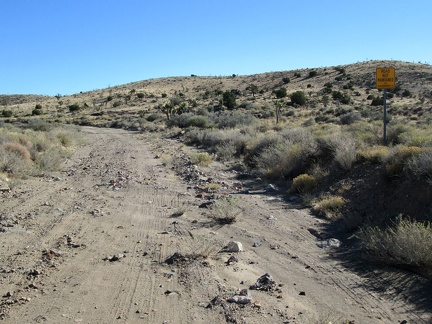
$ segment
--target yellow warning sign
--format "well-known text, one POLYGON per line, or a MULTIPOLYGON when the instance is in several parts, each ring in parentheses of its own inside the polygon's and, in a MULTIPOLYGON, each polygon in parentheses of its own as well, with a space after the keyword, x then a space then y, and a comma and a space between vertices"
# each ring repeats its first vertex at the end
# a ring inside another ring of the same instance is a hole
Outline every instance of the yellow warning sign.
POLYGON ((391 67, 389 68, 377 68, 376 71, 376 88, 379 89, 391 89, 395 88, 396 81, 395 72, 395 68, 391 67))

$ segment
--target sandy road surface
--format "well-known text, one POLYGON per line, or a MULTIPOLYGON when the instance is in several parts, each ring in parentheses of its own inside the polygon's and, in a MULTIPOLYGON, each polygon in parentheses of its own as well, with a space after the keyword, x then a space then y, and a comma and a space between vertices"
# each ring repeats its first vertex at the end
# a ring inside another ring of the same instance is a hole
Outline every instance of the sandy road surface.
MULTIPOLYGON (((413 287, 430 284, 421 278, 412 279, 403 273, 394 274, 393 285, 376 280, 381 274, 363 275, 334 255, 343 254, 344 244, 338 249, 322 249, 315 244, 324 238, 326 223, 280 199, 277 193, 268 193, 259 185, 235 180, 235 173, 215 164, 211 165, 200 174, 202 180, 220 184, 220 195, 233 194, 243 211, 234 224, 221 226, 212 223, 208 216, 208 209, 197 207, 206 200, 197 196, 197 186, 191 181, 187 182, 170 167, 164 166, 162 157, 172 157, 174 164, 186 158, 179 143, 113 129, 82 128, 88 142, 79 148, 58 174, 24 181, 11 192, 0 194, 0 213, 2 224, 0 235, 0 273, 1 315, 5 323, 313 323, 319 320, 350 320, 355 323, 426 323, 430 317, 427 298, 413 287), (270 273, 276 285, 270 291, 248 290, 253 301, 245 305, 225 302, 241 289, 250 287, 265 273, 270 273), (246 251, 238 253, 215 253, 231 240, 240 241, 246 251), (183 256, 171 265, 164 262, 176 252, 183 256), (231 255, 236 255, 239 262, 225 263, 231 255), (415 290, 419 300, 409 300, 415 290), (407 290, 397 287, 403 282, 407 290), (192 257, 208 254, 208 258, 192 257)), ((185 167, 184 172, 197 172, 196 168, 185 167)))

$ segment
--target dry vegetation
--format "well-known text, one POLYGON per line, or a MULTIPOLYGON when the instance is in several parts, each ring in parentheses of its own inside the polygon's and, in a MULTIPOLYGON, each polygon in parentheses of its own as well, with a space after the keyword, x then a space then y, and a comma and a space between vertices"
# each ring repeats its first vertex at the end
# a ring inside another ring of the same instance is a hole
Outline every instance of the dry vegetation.
MULTIPOLYGON (((367 251, 381 261, 420 267, 424 270, 432 270, 428 249, 420 249, 412 245, 412 238, 422 246, 430 246, 432 211, 431 187, 432 183, 432 66, 394 61, 371 61, 344 66, 277 72, 246 76, 210 77, 177 77, 149 80, 67 96, 0 96, 1 109, 0 150, 0 172, 11 175, 27 175, 54 169, 77 138, 67 132, 52 129, 53 125, 64 124, 87 125, 122 128, 176 137, 188 144, 198 146, 208 152, 193 157, 196 164, 209 164, 213 159, 234 164, 240 171, 286 187, 287 194, 303 197, 306 204, 311 201, 314 210, 344 226, 346 231, 357 233, 367 251), (396 88, 388 92, 387 146, 383 146, 382 92, 375 89, 375 68, 395 66, 398 80, 396 88), (415 261, 408 257, 414 250, 418 251, 415 261)), ((235 214, 219 216, 219 221, 235 221, 235 214)))

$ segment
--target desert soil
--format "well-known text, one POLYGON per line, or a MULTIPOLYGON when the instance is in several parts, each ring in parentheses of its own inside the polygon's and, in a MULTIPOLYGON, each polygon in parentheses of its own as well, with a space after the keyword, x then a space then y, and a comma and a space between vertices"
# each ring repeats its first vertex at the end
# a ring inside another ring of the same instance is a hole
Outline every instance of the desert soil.
POLYGON ((213 163, 203 168, 190 165, 185 152, 190 149, 173 139, 167 139, 116 129, 101 129, 86 127, 81 129, 87 140, 64 164, 61 172, 23 181, 11 190, 0 193, 0 247, 0 313, 4 323, 272 323, 307 323, 349 321, 354 323, 426 323, 430 319, 427 310, 409 296, 408 283, 419 285, 426 284, 426 280, 403 272, 361 271, 355 261, 340 257, 353 248, 350 237, 337 237, 343 242, 340 247, 321 248, 318 243, 333 236, 326 222, 284 198, 284 193, 266 189, 266 185, 250 179, 239 180, 238 173, 223 164, 213 163), (218 224, 208 216, 211 209, 204 208, 210 197, 220 199, 231 194, 242 211, 233 224, 218 224), (266 272, 275 281, 264 290, 250 289, 266 272), (231 241, 242 242, 244 252, 217 252, 231 241), (241 289, 248 289, 245 304, 226 302, 230 297, 237 296, 241 289), (206 183, 218 192, 199 194, 206 183), (387 281, 373 280, 386 277, 387 281), (408 289, 401 289, 402 282, 408 289))

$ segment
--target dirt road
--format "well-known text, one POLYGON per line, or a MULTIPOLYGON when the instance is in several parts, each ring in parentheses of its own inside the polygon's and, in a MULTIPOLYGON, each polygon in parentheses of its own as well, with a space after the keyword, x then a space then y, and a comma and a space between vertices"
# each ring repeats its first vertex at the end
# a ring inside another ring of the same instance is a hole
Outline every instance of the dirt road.
POLYGON ((204 169, 189 165, 180 143, 114 129, 82 128, 87 140, 64 165, 63 170, 57 174, 23 181, 10 192, 0 193, 0 271, 1 317, 5 323, 287 323, 313 323, 347 321, 354 323, 426 323, 430 318, 427 296, 423 302, 410 298, 414 290, 421 299, 421 292, 409 287, 430 285, 427 281, 407 274, 355 271, 354 261, 343 257, 350 240, 341 236, 342 246, 324 249, 316 244, 330 238, 327 224, 283 199, 283 193, 275 192, 256 182, 235 179, 236 173, 215 163, 204 169), (216 198, 231 194, 242 211, 233 224, 222 225, 209 218, 209 208, 205 208, 210 193, 197 195, 203 183, 212 183, 216 198), (245 251, 216 253, 231 241, 240 241, 245 251), (267 272, 273 281, 260 289, 249 289, 267 272), (226 302, 234 296, 237 302, 226 302))

